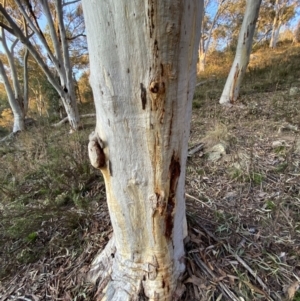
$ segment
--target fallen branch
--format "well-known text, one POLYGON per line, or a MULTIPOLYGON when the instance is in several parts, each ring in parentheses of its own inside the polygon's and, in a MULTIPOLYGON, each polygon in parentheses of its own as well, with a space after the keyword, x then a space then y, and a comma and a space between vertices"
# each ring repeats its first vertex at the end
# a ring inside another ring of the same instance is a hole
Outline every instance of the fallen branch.
POLYGON ((196 87, 204 84, 209 81, 207 80, 200 82, 196 84, 196 87))
POLYGON ((189 150, 188 151, 188 157, 190 157, 197 152, 203 150, 204 144, 205 143, 202 143, 198 144, 198 145, 194 147, 189 150))
MULTIPOLYGON (((261 279, 257 274, 257 273, 252 270, 246 263, 244 260, 243 260, 236 254, 230 250, 229 251, 235 258, 239 263, 243 265, 254 278, 261 286, 266 292, 267 291, 269 291, 267 287, 261 279)), ((269 300, 272 300, 265 291, 264 293, 265 293, 265 297, 269 300)))
POLYGON ((187 193, 185 193, 185 196, 196 201, 200 203, 208 208, 212 209, 211 208, 211 207, 199 199, 196 198, 192 196, 187 193))
MULTIPOLYGON (((64 118, 57 123, 51 125, 54 127, 58 127, 68 122, 68 117, 66 117, 64 118)), ((90 114, 85 114, 80 116, 80 118, 83 118, 94 117, 97 115, 93 113, 90 114)))

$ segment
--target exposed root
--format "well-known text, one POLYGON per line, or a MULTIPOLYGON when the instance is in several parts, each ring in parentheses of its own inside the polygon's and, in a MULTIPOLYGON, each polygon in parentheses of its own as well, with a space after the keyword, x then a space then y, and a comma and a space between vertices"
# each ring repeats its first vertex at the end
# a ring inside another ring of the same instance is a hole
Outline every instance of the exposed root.
MULTIPOLYGON (((100 301, 108 300, 112 301, 116 300, 120 300, 124 301, 128 300, 137 300, 139 299, 132 296, 137 296, 137 287, 131 286, 130 281, 126 281, 126 278, 122 279, 114 279, 116 276, 113 275, 113 268, 117 268, 117 265, 113 263, 116 259, 116 250, 114 237, 113 236, 104 249, 95 259, 92 264, 90 271, 88 275, 88 280, 93 283, 97 286, 97 290, 95 294, 95 300, 100 301)), ((138 290, 140 290, 140 285, 138 285, 138 290)), ((120 272, 118 270, 117 274, 120 272)))
POLYGON ((179 300, 184 291, 180 285, 176 287, 177 281, 176 277, 172 278, 173 266, 164 266, 162 262, 160 267, 155 256, 150 257, 146 263, 142 262, 136 262, 129 260, 123 260, 116 250, 114 237, 112 238, 104 249, 96 258, 92 264, 90 271, 88 275, 88 280, 96 285, 95 301, 138 301, 147 300, 151 301, 170 300, 174 301, 179 300))
POLYGON ((92 264, 91 268, 88 274, 88 281, 94 283, 98 282, 98 286, 100 286, 101 282, 105 279, 111 276, 111 269, 114 256, 115 256, 116 250, 114 237, 112 237, 106 246, 101 252, 95 259, 92 264))

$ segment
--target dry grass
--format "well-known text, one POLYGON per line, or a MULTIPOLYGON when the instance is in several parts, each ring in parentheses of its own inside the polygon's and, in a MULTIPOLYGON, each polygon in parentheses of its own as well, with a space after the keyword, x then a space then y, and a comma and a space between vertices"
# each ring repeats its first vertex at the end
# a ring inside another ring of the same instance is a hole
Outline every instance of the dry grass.
POLYGON ((223 108, 219 106, 217 97, 207 97, 207 95, 222 95, 222 80, 214 80, 197 89, 194 102, 201 105, 195 107, 192 122, 190 146, 205 142, 207 147, 202 152, 194 155, 188 162, 187 183, 187 193, 199 200, 188 201, 188 215, 190 227, 189 257, 192 263, 188 273, 189 281, 186 300, 300 300, 300 295, 297 291, 300 283, 300 174, 299 132, 291 130, 300 125, 300 109, 299 96, 289 96, 289 86, 299 86, 300 68, 294 62, 300 59, 300 47, 289 48, 285 47, 270 54, 262 50, 256 54, 256 58, 261 60, 266 56, 263 69, 248 72, 244 83, 239 103, 233 108, 223 108), (207 160, 206 152, 214 144, 221 141, 229 141, 226 154, 219 161, 211 162, 207 160), (286 68, 294 68, 291 72, 285 73, 286 68), (286 124, 297 126, 289 129, 286 124), (277 141, 283 142, 279 145, 273 143, 277 141), (278 131, 284 127, 285 131, 278 131))
MULTIPOLYGON (((205 148, 188 159, 186 184, 187 190, 187 212, 189 227, 189 238, 186 243, 187 257, 187 271, 183 280, 185 291, 182 300, 218 301, 223 300, 300 300, 300 295, 297 291, 300 277, 300 141, 298 132, 281 126, 288 124, 300 127, 300 107, 299 96, 289 96, 289 86, 300 86, 300 47, 284 47, 272 52, 263 49, 256 52, 256 62, 252 61, 243 86, 239 102, 233 108, 221 108, 218 103, 230 64, 230 54, 216 54, 211 56, 207 62, 213 62, 199 81, 208 80, 207 84, 197 87, 195 94, 190 143, 191 147, 204 141, 205 148), (226 152, 219 161, 209 161, 206 154, 209 148, 219 142, 226 144, 226 152), (275 141, 285 141, 274 146, 275 141)), ((105 199, 104 185, 100 175, 91 169, 87 157, 86 148, 88 135, 92 126, 75 135, 68 135, 66 128, 50 130, 47 126, 30 129, 8 145, 0 146, 0 251, 0 300, 17 300, 18 296, 30 295, 35 300, 92 300, 93 288, 85 282, 84 276, 96 252, 104 246, 111 232, 105 199)))

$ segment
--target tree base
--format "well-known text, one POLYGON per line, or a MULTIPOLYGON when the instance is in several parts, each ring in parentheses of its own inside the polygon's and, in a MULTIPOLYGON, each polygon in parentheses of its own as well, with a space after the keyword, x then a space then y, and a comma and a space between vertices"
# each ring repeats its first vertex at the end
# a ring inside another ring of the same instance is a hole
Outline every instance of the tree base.
POLYGON ((101 253, 99 253, 93 262, 88 276, 88 280, 96 285, 95 301, 141 301, 146 300, 153 301, 170 300, 174 301, 179 300, 184 291, 183 287, 179 278, 178 284, 176 279, 171 280, 163 277, 165 275, 170 275, 171 268, 158 272, 159 268, 157 261, 155 259, 151 262, 143 263, 137 263, 130 261, 121 260, 116 250, 114 237, 112 238, 101 253))

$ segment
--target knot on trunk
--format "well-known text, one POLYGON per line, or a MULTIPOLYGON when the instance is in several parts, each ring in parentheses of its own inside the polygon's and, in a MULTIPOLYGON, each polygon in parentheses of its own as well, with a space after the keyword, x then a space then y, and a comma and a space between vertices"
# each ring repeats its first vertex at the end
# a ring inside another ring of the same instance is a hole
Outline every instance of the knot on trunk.
POLYGON ((92 132, 89 136, 88 152, 90 161, 92 166, 97 169, 104 168, 106 165, 106 160, 105 155, 103 150, 104 146, 103 142, 102 141, 96 132, 92 132))
POLYGON ((164 94, 165 92, 165 86, 164 82, 160 81, 155 81, 155 80, 150 83, 149 89, 152 94, 164 94))

